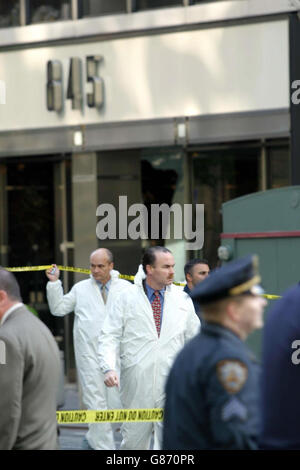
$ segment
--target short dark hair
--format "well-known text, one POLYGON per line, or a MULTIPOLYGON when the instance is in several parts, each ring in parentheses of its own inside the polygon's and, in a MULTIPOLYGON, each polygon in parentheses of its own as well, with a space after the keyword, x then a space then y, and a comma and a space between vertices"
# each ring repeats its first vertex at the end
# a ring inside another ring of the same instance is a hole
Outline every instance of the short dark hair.
POLYGON ((200 264, 205 264, 209 266, 209 264, 207 260, 205 259, 195 258, 197 259, 193 259, 187 262, 184 267, 184 270, 185 278, 188 273, 191 274, 192 269, 195 265, 200 264))
POLYGON ((156 259, 156 253, 159 252, 167 253, 171 253, 172 252, 168 249, 164 247, 160 246, 152 246, 154 247, 147 248, 143 256, 141 261, 145 274, 147 274, 146 267, 148 265, 154 266, 156 259))
POLYGON ((2 290, 6 292, 10 300, 18 301, 22 301, 19 284, 18 283, 15 277, 11 272, 4 269, 5 268, 0 268, 0 290, 2 290))

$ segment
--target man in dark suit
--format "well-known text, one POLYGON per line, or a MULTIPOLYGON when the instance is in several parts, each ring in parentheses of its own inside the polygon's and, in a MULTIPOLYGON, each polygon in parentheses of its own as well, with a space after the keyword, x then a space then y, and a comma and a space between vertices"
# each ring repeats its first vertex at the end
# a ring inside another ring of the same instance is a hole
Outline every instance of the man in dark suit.
MULTIPOLYGON (((210 272, 210 268, 207 260, 198 258, 189 261, 185 264, 184 269, 185 278, 187 283, 184 288, 184 291, 191 296, 191 292, 198 283, 204 281, 210 272)), ((200 305, 196 299, 193 299, 192 298, 196 314, 200 317, 200 305)))
POLYGON ((0 412, 0 450, 34 450, 57 449, 56 401, 60 374, 60 361, 58 347, 49 329, 25 307, 22 301, 18 284, 13 274, 4 269, 0 269, 0 412))

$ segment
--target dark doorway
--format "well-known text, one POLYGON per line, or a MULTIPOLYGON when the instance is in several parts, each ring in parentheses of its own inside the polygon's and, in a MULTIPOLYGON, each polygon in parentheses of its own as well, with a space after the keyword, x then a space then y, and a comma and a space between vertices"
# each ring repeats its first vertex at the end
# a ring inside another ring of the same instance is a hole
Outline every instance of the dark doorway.
POLYGON ((220 234, 222 231, 222 203, 235 198, 258 191, 260 187, 260 160, 261 150, 259 142, 249 143, 225 145, 216 148, 198 149, 191 152, 192 164, 193 186, 192 200, 194 204, 201 203, 205 205, 205 217, 204 240, 203 252, 195 254, 195 256, 202 256, 209 260, 210 266, 214 267, 218 264, 217 250, 220 244, 220 234))
MULTIPOLYGON (((8 257, 9 267, 16 267, 45 265, 52 264, 54 257, 55 242, 54 205, 54 166, 52 161, 39 159, 12 160, 7 165, 7 178, 6 182, 7 204, 7 215, 8 257)), ((34 309, 42 321, 44 321, 54 334, 58 334, 56 318, 49 313, 45 292, 47 279, 43 271, 25 272, 15 273, 21 288, 23 302, 34 309)))

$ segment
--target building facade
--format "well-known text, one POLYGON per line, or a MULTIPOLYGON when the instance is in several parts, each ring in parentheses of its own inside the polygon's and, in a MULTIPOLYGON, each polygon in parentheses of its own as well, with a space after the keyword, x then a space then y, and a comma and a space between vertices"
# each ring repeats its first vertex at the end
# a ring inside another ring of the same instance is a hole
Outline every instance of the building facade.
MULTIPOLYGON (((89 253, 99 246, 111 247, 116 257, 116 267, 122 274, 134 274, 144 247, 162 240, 132 239, 125 235, 99 240, 96 233, 98 205, 109 204, 116 208, 116 233, 120 234, 120 196, 127 196, 127 208, 139 202, 150 208, 151 204, 204 204, 205 229, 203 249, 186 250, 187 241, 171 235, 164 243, 176 256, 176 280, 182 280, 184 262, 195 256, 205 256, 215 267, 222 228, 221 204, 240 195, 300 183, 298 121, 298 91, 300 80, 298 0, 233 0, 229 1, 151 0, 13 0, 0 7, 0 77, 2 96, 0 107, 0 261, 3 266, 43 265, 53 263, 87 268, 89 253)), ((57 336, 63 336, 68 370, 72 368, 71 333, 72 319, 63 321, 50 317, 45 299, 45 279, 41 273, 19 273, 19 277, 25 301, 35 307, 57 336)), ((64 272, 62 276, 67 291, 82 276, 64 272)))

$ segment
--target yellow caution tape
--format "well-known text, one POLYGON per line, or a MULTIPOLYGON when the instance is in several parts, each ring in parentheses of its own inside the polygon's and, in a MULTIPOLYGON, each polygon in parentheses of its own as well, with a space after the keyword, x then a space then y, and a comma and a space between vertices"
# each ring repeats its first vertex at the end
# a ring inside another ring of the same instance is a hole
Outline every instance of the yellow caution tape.
MULTIPOLYGON (((9 267, 2 268, 12 272, 19 272, 40 271, 44 271, 53 267, 52 265, 45 265, 41 266, 34 266, 16 267, 8 268, 9 267)), ((90 269, 82 268, 78 268, 66 266, 63 266, 57 265, 57 268, 61 271, 73 272, 77 273, 88 274, 86 275, 91 274, 91 270, 90 269)), ((134 280, 134 276, 120 274, 119 277, 123 279, 132 280, 134 280)))
MULTIPOLYGON (((18 267, 14 267, 10 268, 6 267, 3 269, 13 272, 44 271, 53 267, 52 265, 45 265, 43 266, 32 266, 18 267)), ((57 268, 62 271, 65 271, 86 274, 92 274, 90 269, 70 267, 68 266, 63 266, 57 265, 57 268)), ((128 280, 133 281, 135 276, 128 275, 119 274, 119 278, 128 280)), ((280 298, 282 296, 266 294, 262 294, 265 298, 274 300, 280 298)), ((174 282, 175 285, 182 286, 186 285, 183 283, 174 282)))
MULTIPOLYGON (((43 271, 49 269, 50 269, 54 266, 51 265, 46 265, 42 266, 35 266, 15 267, 10 268, 6 267, 3 269, 5 269, 12 272, 16 272, 37 271, 43 271)), ((57 265, 57 268, 62 271, 77 272, 77 273, 90 274, 91 272, 89 269, 79 268, 70 267, 66 266, 61 266, 57 265)))
POLYGON ((125 275, 119 274, 119 278, 132 281, 134 280, 134 276, 130 275, 125 275))
POLYGON ((157 408, 155 409, 125 409, 103 410, 79 410, 61 411, 57 411, 56 414, 58 424, 69 424, 96 423, 119 422, 158 422, 163 420, 163 408, 157 408))

